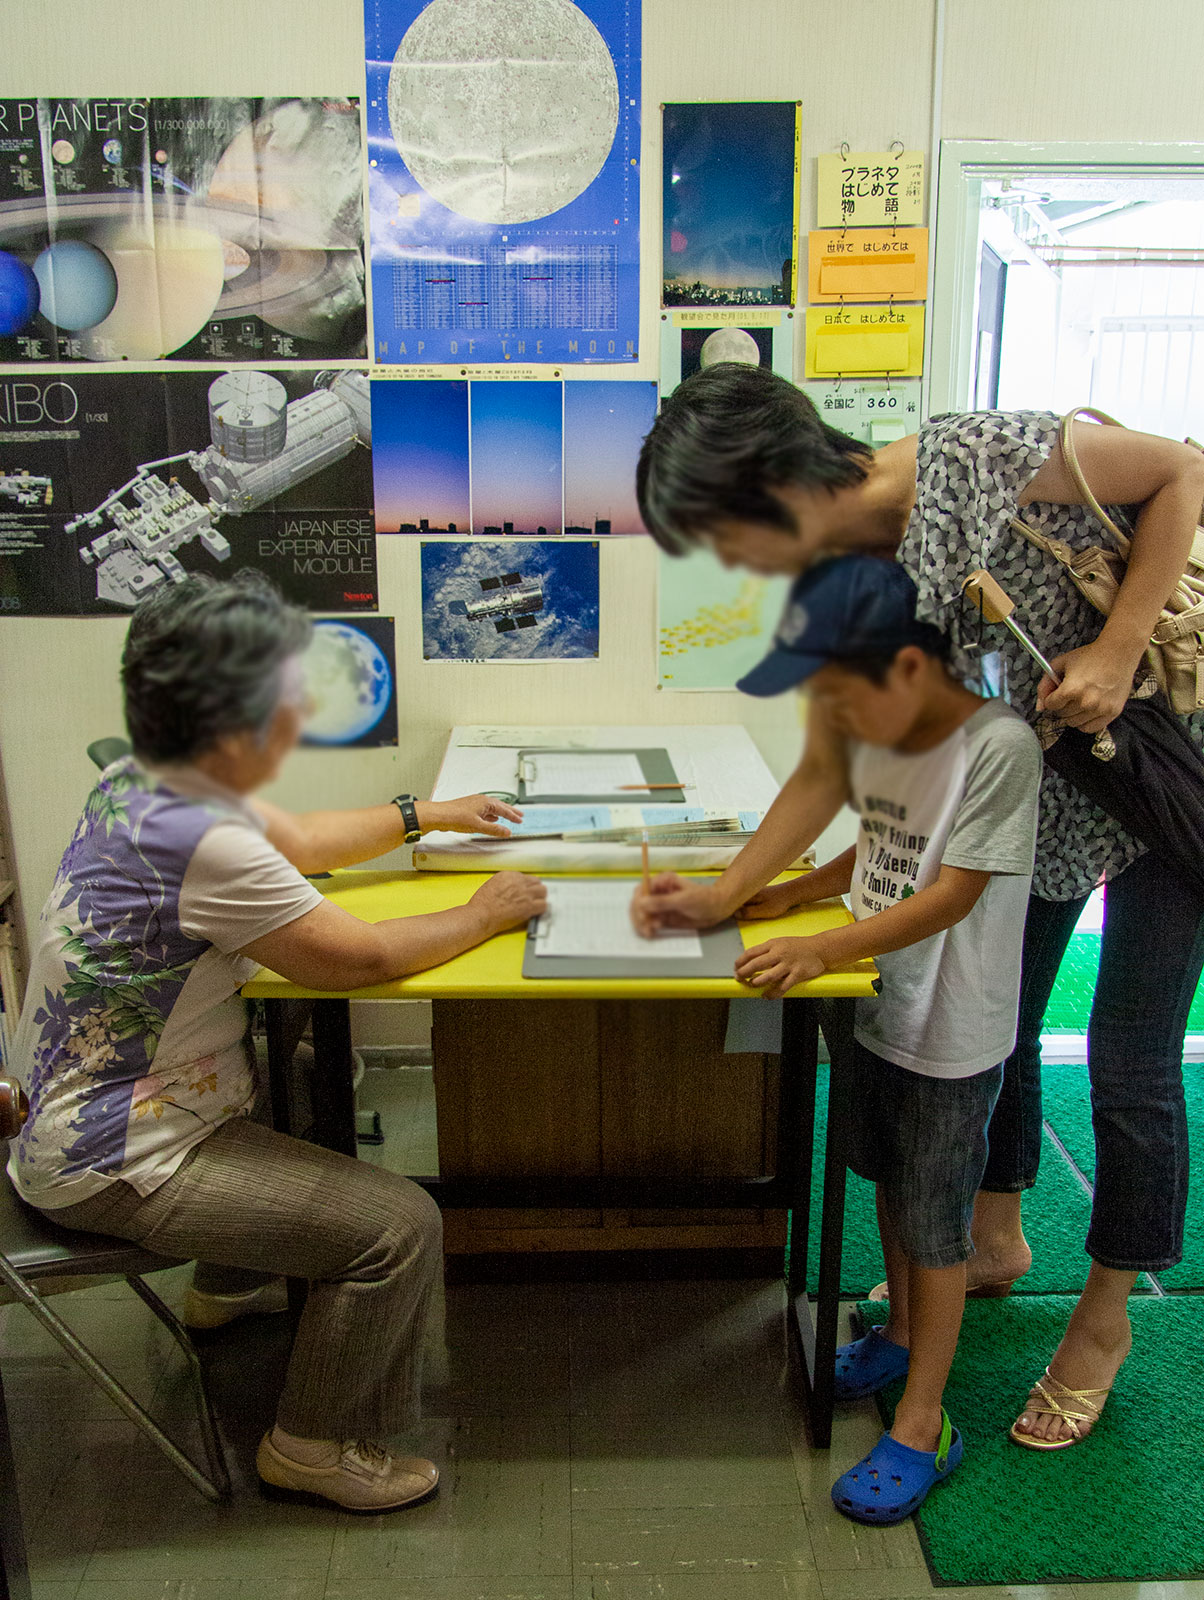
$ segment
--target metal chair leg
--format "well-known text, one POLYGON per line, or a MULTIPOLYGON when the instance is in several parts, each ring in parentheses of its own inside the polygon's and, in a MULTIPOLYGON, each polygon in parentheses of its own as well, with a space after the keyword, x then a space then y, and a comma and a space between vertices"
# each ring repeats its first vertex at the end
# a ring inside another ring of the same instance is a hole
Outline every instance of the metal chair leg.
MULTIPOLYGON (((145 1410, 79 1340, 74 1333, 10 1265, 4 1257, 0 1255, 0 1278, 61 1346, 125 1414, 149 1437, 180 1472, 208 1499, 219 1503, 231 1497, 230 1482, 207 1400, 203 1410, 202 1433, 212 1469, 216 1463, 212 1451, 217 1450, 217 1468, 211 1480, 176 1445, 145 1410)), ((139 1290, 148 1305, 159 1298, 151 1292, 139 1290)), ((191 1358, 203 1388, 203 1378, 193 1349, 191 1358)), ((166 1315, 165 1324, 175 1333, 166 1317, 175 1320, 166 1306, 159 1303, 166 1315)), ((181 1324, 177 1325, 189 1349, 192 1344, 181 1324)))
POLYGON ((126 1277, 126 1282, 165 1326, 185 1356, 193 1389, 198 1421, 212 1481, 217 1485, 220 1499, 229 1498, 231 1491, 230 1480, 205 1377, 196 1348, 184 1324, 139 1275, 126 1277))

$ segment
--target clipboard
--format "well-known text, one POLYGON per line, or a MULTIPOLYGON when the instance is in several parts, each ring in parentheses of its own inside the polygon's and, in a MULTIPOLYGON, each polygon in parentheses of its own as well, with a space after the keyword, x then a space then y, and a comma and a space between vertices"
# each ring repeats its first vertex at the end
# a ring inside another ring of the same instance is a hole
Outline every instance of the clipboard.
MULTIPOLYGON (((519 749, 517 760, 517 782, 518 804, 640 804, 640 792, 615 790, 591 794, 544 793, 533 791, 524 775, 524 764, 539 756, 561 754, 577 757, 636 755, 644 779, 651 784, 678 784, 679 780, 668 752, 663 748, 633 749, 627 748, 587 749, 538 746, 519 749)), ((671 788, 650 793, 647 798, 649 804, 685 804, 685 796, 680 787, 675 791, 671 788)))
MULTIPOLYGON (((702 953, 699 958, 657 960, 654 955, 647 958, 548 956, 540 955, 536 935, 537 917, 528 924, 521 972, 523 977, 537 979, 588 979, 729 978, 744 948, 738 924, 730 919, 698 932, 702 953)), ((633 887, 640 880, 634 877, 629 880, 633 887)))

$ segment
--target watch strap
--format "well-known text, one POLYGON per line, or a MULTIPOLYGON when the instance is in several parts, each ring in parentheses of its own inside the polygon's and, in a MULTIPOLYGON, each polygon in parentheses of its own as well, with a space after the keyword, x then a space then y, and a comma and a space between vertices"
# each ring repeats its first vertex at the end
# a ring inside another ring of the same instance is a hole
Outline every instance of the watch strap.
POLYGON ((411 794, 400 794, 392 798, 392 803, 398 807, 402 817, 404 829, 404 843, 411 844, 418 842, 421 837, 421 830, 418 822, 415 797, 411 794))

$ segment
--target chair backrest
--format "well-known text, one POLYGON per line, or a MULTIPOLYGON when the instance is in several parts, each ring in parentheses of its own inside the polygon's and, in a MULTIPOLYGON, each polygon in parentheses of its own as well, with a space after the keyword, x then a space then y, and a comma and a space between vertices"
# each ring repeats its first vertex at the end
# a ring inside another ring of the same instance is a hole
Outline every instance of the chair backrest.
POLYGON ((97 767, 102 770, 113 762, 132 753, 132 747, 127 739, 117 736, 109 736, 95 741, 87 746, 87 754, 97 767))
POLYGON ((27 1098, 21 1084, 14 1079, 0 1078, 0 1140, 8 1140, 18 1135, 28 1116, 29 1107, 27 1098))

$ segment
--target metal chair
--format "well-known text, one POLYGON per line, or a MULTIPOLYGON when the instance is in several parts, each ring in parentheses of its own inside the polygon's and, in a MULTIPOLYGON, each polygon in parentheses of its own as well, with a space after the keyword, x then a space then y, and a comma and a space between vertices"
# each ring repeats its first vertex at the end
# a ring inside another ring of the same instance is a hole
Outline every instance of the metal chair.
MULTIPOLYGON (((154 1443, 195 1488, 212 1501, 226 1501, 232 1492, 229 1475, 197 1351, 184 1325, 143 1280, 144 1274, 180 1263, 119 1239, 56 1226, 44 1213, 23 1203, 5 1174, 0 1177, 0 1280, 104 1392, 154 1443), (38 1280, 93 1276, 120 1274, 171 1334, 184 1354, 193 1388, 208 1473, 203 1472, 167 1435, 138 1401, 113 1377, 32 1286, 38 1280)), ((28 1114, 28 1104, 19 1084, 0 1078, 0 1140, 15 1137, 28 1114)))

